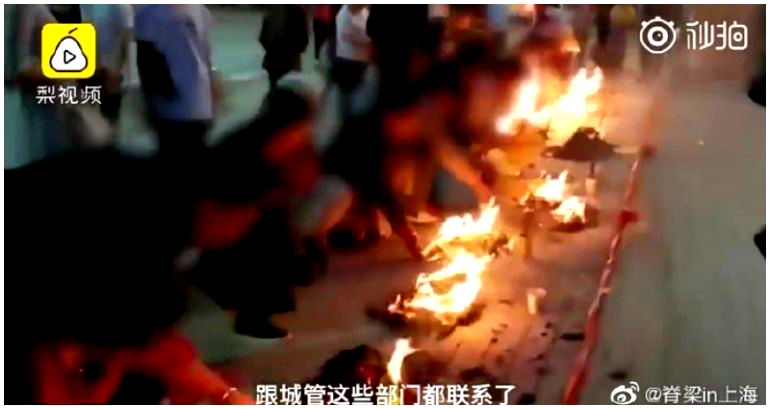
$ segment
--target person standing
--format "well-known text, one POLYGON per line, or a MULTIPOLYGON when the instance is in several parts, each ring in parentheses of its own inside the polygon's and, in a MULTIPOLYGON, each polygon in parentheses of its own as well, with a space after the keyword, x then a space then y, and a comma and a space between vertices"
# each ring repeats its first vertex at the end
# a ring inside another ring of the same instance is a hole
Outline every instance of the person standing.
POLYGON ((135 20, 135 36, 137 44, 137 62, 140 79, 148 110, 149 121, 158 136, 158 154, 168 159, 177 160, 191 157, 205 147, 205 138, 212 124, 214 113, 213 79, 209 33, 213 22, 211 15, 204 5, 180 5, 144 5, 137 8, 135 20))
POLYGON ((366 32, 366 23, 370 12, 365 5, 346 5, 338 13, 336 19, 336 56, 332 70, 332 80, 339 86, 342 96, 343 112, 348 112, 350 95, 362 81, 371 57, 371 41, 366 32))
MULTIPOLYGON (((617 78, 624 71, 628 36, 637 19, 635 5, 597 5, 596 16, 597 39, 594 54, 594 60, 608 78, 617 78)), ((643 68, 648 62, 643 51, 641 55, 643 68)))
POLYGON ((259 37, 259 41, 265 51, 263 62, 263 67, 268 73, 270 88, 274 88, 280 78, 289 72, 301 70, 301 55, 307 47, 309 42, 308 23, 306 11, 302 5, 272 5, 268 7, 259 37))
POLYGON ((574 5, 570 6, 571 10, 571 23, 575 40, 579 48, 578 53, 576 57, 577 61, 576 66, 581 67, 587 66, 588 60, 588 48, 591 35, 591 31, 594 25, 594 21, 596 17, 595 6, 582 4, 584 5, 574 5))
MULTIPOLYGON (((673 21, 677 28, 684 26, 684 5, 679 5, 652 4, 648 5, 643 5, 639 6, 640 17, 643 22, 654 18, 659 17, 667 21, 673 21)), ((645 79, 650 80, 655 79, 659 77, 667 59, 672 59, 665 54, 653 54, 643 49, 640 52, 642 73, 645 79)), ((679 35, 682 35, 681 30, 679 35)))
POLYGON ((313 7, 313 31, 315 55, 318 61, 322 61, 324 57, 321 55, 324 49, 324 45, 327 44, 326 58, 330 60, 333 55, 335 32, 335 17, 340 9, 340 5, 330 5, 317 5, 313 7))
POLYGON ((427 5, 378 5, 371 6, 366 31, 373 45, 373 60, 378 70, 379 80, 378 103, 396 99, 423 78, 429 69, 439 44, 437 37, 431 27, 427 5))
POLYGON ((95 26, 97 35, 97 74, 87 81, 102 87, 100 109, 103 116, 115 127, 118 121, 121 107, 124 78, 128 70, 129 45, 132 39, 133 17, 133 11, 130 5, 122 4, 107 4, 103 5, 91 4, 80 5, 83 22, 89 22, 95 26))
POLYGON ((39 38, 43 25, 57 22, 48 6, 40 4, 24 4, 6 8, 6 64, 5 68, 6 92, 6 119, 5 128, 6 168, 12 168, 24 165, 69 150, 69 135, 63 116, 61 107, 54 104, 40 104, 36 99, 37 87, 54 85, 52 81, 43 76, 41 66, 41 50, 39 38), (13 115, 14 104, 17 110, 17 115, 13 115))

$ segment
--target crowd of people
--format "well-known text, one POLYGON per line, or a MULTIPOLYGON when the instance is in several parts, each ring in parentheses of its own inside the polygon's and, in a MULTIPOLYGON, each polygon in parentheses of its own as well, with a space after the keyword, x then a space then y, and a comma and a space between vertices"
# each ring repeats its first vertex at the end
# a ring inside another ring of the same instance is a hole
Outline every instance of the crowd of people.
POLYGON ((154 403, 166 399, 173 403, 249 403, 250 395, 232 387, 197 358, 194 347, 173 327, 185 311, 190 288, 198 287, 235 316, 235 332, 259 338, 283 338, 290 332, 271 323, 270 315, 295 309, 292 289, 325 274, 330 252, 335 248, 364 249, 394 232, 411 258, 422 261, 422 249, 413 224, 436 220, 449 213, 471 209, 490 200, 496 172, 481 160, 483 153, 498 142, 493 121, 508 105, 513 84, 534 64, 564 78, 591 60, 610 69, 619 64, 607 33, 622 23, 624 9, 612 23, 610 7, 574 6, 573 20, 564 20, 558 7, 459 6, 425 5, 265 5, 262 29, 255 38, 265 51, 262 68, 266 71, 270 89, 255 117, 214 144, 207 143, 222 91, 211 57, 212 14, 202 5, 17 5, 18 59, 5 80, 31 93, 47 80, 40 75, 35 31, 46 22, 95 22, 100 56, 96 75, 87 81, 103 86, 102 113, 112 125, 119 121, 127 46, 133 41, 147 119, 156 136, 157 152, 150 157, 131 156, 112 146, 59 145, 61 129, 53 129, 51 107, 31 106, 34 126, 47 128, 43 140, 59 143, 40 160, 6 172, 6 356, 6 398, 8 403, 154 403), (327 81, 321 94, 290 81, 311 46, 327 81), (595 54, 586 53, 587 33, 595 25, 602 36, 595 54), (319 127, 323 115, 335 117, 332 126, 319 127), (563 47, 564 41, 577 41, 579 48, 563 47))

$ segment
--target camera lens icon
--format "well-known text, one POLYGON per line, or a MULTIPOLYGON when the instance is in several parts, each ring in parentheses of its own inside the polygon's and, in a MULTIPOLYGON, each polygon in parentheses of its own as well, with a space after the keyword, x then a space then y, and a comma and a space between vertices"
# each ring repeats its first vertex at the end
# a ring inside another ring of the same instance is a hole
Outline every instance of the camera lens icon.
POLYGON ((639 35, 640 42, 644 49, 653 54, 661 54, 666 52, 671 49, 676 42, 677 34, 673 22, 664 20, 659 16, 641 23, 641 28, 639 35))

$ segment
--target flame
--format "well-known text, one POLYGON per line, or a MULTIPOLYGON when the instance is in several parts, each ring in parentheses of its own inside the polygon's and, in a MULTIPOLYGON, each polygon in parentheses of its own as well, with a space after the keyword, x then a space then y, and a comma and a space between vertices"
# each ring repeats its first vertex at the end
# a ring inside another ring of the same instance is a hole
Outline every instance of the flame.
POLYGON ((554 204, 562 202, 568 190, 567 180, 569 173, 566 169, 560 173, 558 177, 554 178, 547 176, 543 183, 533 192, 533 196, 538 199, 542 200, 551 204, 554 204))
POLYGON ((598 111, 598 105, 589 100, 601 90, 603 78, 602 70, 595 68, 589 76, 587 68, 582 68, 570 81, 566 91, 554 102, 538 108, 538 101, 541 97, 542 92, 541 77, 537 69, 533 72, 532 76, 521 84, 516 94, 516 98, 512 108, 508 113, 497 120, 496 125, 497 131, 504 134, 512 134, 516 125, 524 122, 541 129, 547 128, 549 139, 556 144, 563 144, 577 128, 588 124, 591 115, 598 111))
POLYGON ((596 67, 590 77, 584 67, 575 76, 571 81, 566 94, 562 96, 553 108, 548 136, 557 144, 563 144, 578 128, 587 124, 590 115, 598 110, 598 104, 589 102, 589 98, 597 93, 601 88, 603 76, 601 70, 596 67))
POLYGON ((541 91, 539 71, 535 70, 530 78, 524 81, 519 88, 516 100, 513 107, 510 112, 497 120, 496 127, 497 131, 501 133, 511 133, 514 127, 517 123, 526 122, 536 126, 547 124, 548 114, 547 109, 537 111, 537 104, 541 91))
POLYGON ((436 247, 440 247, 449 243, 455 240, 464 240, 475 239, 479 237, 492 232, 499 213, 499 208, 493 197, 488 203, 483 206, 478 218, 475 220, 471 214, 465 214, 461 216, 454 216, 446 219, 439 229, 436 238, 425 247, 424 252, 426 255, 433 251, 436 247))
POLYGON ((408 318, 415 316, 415 310, 422 310, 431 312, 438 320, 447 325, 452 324, 456 318, 467 311, 473 303, 482 287, 481 277, 492 256, 477 256, 463 250, 460 251, 447 266, 430 274, 422 273, 418 275, 416 282, 416 292, 411 299, 402 300, 398 298, 389 308, 392 312, 402 311, 408 318))
MULTIPOLYGON (((451 217, 444 221, 435 238, 426 248, 426 254, 437 248, 441 248, 449 260, 445 266, 433 272, 419 274, 416 280, 414 296, 405 300, 400 294, 388 307, 388 311, 403 315, 408 318, 415 318, 419 310, 428 312, 443 324, 450 325, 470 309, 482 287, 482 275, 491 259, 491 255, 478 251, 478 244, 488 243, 484 240, 495 232, 495 226, 499 213, 499 207, 493 199, 484 205, 478 217, 474 218, 471 214, 451 217)), ((504 246, 510 248, 510 242, 504 246)))
POLYGON ((401 372, 404 359, 409 355, 417 350, 410 345, 410 340, 406 338, 401 338, 396 341, 395 348, 387 365, 387 370, 392 383, 397 384, 401 384, 401 372))
POLYGON ((586 203, 583 197, 571 196, 560 203, 560 206, 551 212, 555 219, 561 223, 566 224, 576 222, 585 222, 586 203))

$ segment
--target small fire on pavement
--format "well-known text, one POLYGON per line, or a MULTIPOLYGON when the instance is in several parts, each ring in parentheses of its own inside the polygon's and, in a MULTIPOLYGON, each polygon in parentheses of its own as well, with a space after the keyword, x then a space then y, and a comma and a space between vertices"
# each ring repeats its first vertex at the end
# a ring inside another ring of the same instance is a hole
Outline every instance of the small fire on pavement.
POLYGON ((495 233, 495 224, 500 210, 493 197, 491 201, 483 206, 479 217, 474 219, 473 215, 469 213, 462 215, 449 217, 442 224, 435 238, 428 244, 424 250, 424 254, 430 259, 434 259, 438 250, 445 252, 454 250, 457 248, 474 241, 482 240, 486 237, 495 233))
POLYGON ((565 170, 560 173, 558 177, 554 178, 549 175, 546 175, 541 184, 532 192, 532 196, 536 199, 552 205, 562 202, 567 194, 569 186, 567 182, 569 175, 569 171, 565 170))
POLYGON ((493 199, 483 207, 479 216, 475 218, 470 214, 448 218, 441 226, 435 238, 426 248, 426 254, 435 259, 440 258, 446 260, 445 266, 429 273, 422 273, 417 277, 413 293, 408 296, 399 295, 388 307, 389 313, 401 315, 409 320, 426 315, 446 326, 452 326, 470 310, 483 285, 482 277, 488 266, 500 249, 511 249, 514 242, 496 228, 500 208, 493 199))
POLYGON ((586 220, 586 202, 584 198, 577 196, 571 196, 566 199, 555 209, 551 213, 555 220, 561 224, 566 225, 577 223, 584 223, 586 220))
POLYGON ((545 207, 553 220, 557 224, 556 229, 560 230, 579 231, 586 226, 588 215, 592 209, 587 203, 584 197, 572 194, 572 188, 568 182, 570 173, 565 169, 555 178, 549 175, 545 175, 542 181, 533 190, 520 200, 521 205, 531 210, 545 207))
MULTIPOLYGON (((464 318, 473 314, 474 304, 483 285, 483 275, 489 264, 502 249, 512 249, 514 242, 498 229, 499 206, 493 199, 483 206, 478 217, 468 214, 448 218, 441 225, 435 237, 425 249, 426 255, 445 261, 444 266, 430 273, 421 273, 417 278, 413 292, 408 295, 399 294, 388 307, 388 312, 403 317, 407 320, 427 321, 428 325, 439 324, 447 328, 453 328, 464 318)), ((396 341, 395 348, 388 361, 387 370, 393 384, 402 383, 402 370, 404 359, 419 350, 413 347, 409 338, 401 338, 396 341)))

